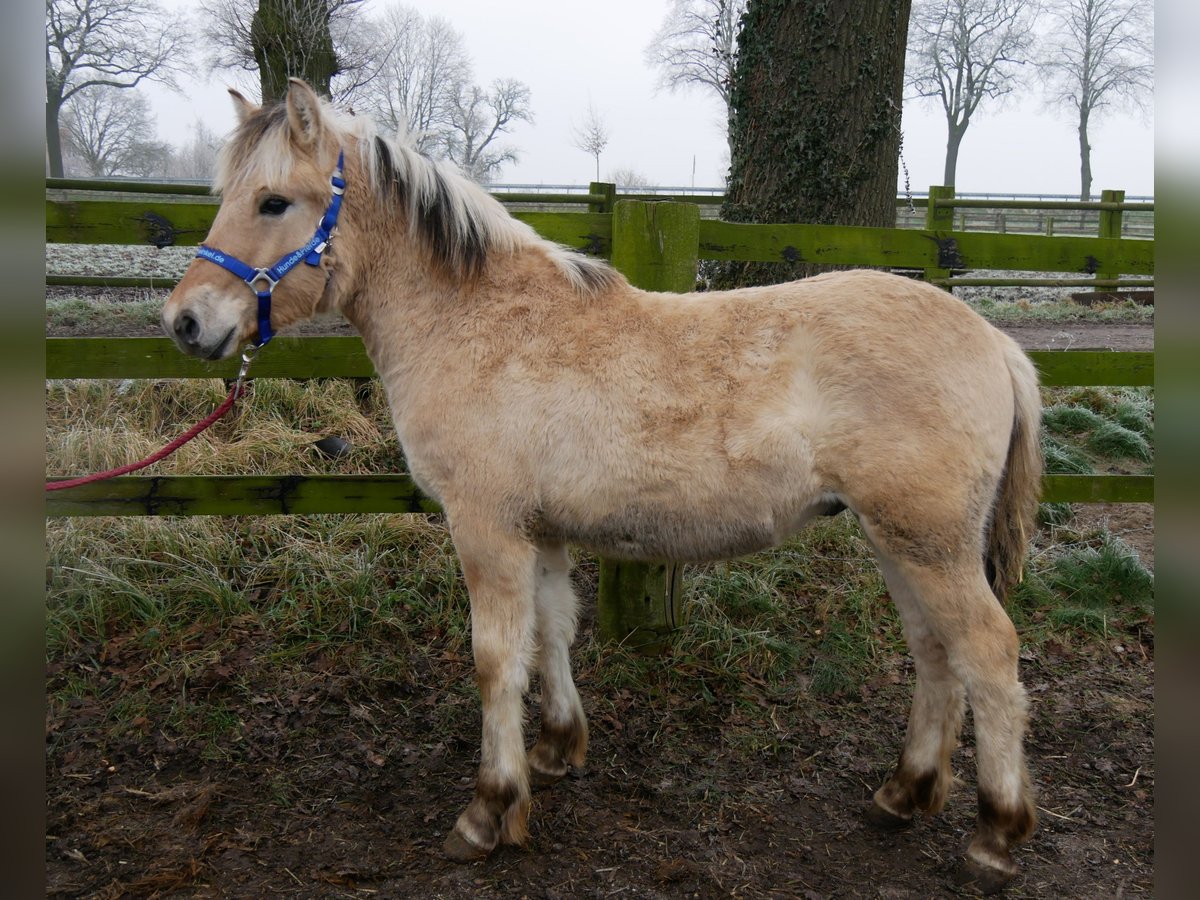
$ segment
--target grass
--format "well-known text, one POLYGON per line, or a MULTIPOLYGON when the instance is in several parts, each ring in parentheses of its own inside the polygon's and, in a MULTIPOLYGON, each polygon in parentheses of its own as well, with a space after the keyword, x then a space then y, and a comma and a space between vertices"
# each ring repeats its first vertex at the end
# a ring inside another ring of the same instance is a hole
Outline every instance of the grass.
POLYGON ((1154 318, 1154 307, 1127 301, 1098 303, 1092 306, 1084 306, 1069 299, 1050 299, 1031 301, 1025 299, 1011 300, 983 297, 967 299, 967 304, 991 322, 1038 322, 1047 324, 1076 321, 1103 322, 1152 322, 1154 318))
MULTIPOLYGON (((450 735, 472 727, 477 698, 471 666, 468 600, 445 527, 414 515, 154 519, 144 518, 54 520, 48 526, 46 641, 53 708, 84 702, 99 706, 110 739, 137 733, 152 721, 175 741, 190 742, 211 759, 240 755, 237 709, 261 694, 336 676, 353 695, 392 696, 397 686, 414 685, 414 701, 436 688, 438 727, 450 735), (112 667, 132 673, 128 681, 98 674, 112 667)), ((586 629, 573 653, 577 677, 593 715, 617 714, 627 702, 668 702, 686 722, 688 709, 729 708, 732 725, 720 739, 761 752, 785 752, 774 725, 761 727, 779 707, 786 731, 804 717, 805 699, 851 697, 875 683, 906 683, 911 674, 898 617, 856 522, 847 514, 817 523, 773 553, 688 569, 685 585, 686 620, 663 655, 647 658, 598 640, 586 629)), ((1008 607, 1029 650, 1047 640, 1083 644, 1145 629, 1152 618, 1153 579, 1124 543, 1105 534, 1076 534, 1068 524, 1042 539, 1008 607)))
POLYGON ((131 300, 119 294, 85 297, 59 295, 46 297, 47 332, 51 334, 66 332, 93 332, 99 334, 118 334, 130 332, 157 331, 165 295, 152 295, 147 292, 145 296, 131 300))
POLYGON ((1043 445, 1048 473, 1085 474, 1095 472, 1134 474, 1151 474, 1153 467, 1153 390, 1149 388, 1098 389, 1083 388, 1044 390, 1043 445))
MULTIPOLYGON (((382 391, 376 384, 362 392, 349 380, 297 381, 264 378, 253 382, 246 400, 230 416, 154 468, 159 474, 270 474, 335 472, 349 474, 403 471, 403 463, 382 391), (330 434, 346 438, 354 449, 346 456, 332 461, 314 450, 315 441, 330 434)), ((106 469, 144 457, 181 433, 184 424, 198 421, 224 399, 227 389, 219 378, 164 382, 149 380, 47 382, 47 474, 61 475, 106 469)))
POLYGON ((1127 544, 1109 534, 1075 535, 1059 533, 1061 543, 1051 552, 1046 553, 1028 570, 1026 579, 1015 589, 1009 610, 1028 638, 1039 640, 1049 636, 1108 638, 1112 632, 1137 630, 1153 617, 1154 579, 1127 544))

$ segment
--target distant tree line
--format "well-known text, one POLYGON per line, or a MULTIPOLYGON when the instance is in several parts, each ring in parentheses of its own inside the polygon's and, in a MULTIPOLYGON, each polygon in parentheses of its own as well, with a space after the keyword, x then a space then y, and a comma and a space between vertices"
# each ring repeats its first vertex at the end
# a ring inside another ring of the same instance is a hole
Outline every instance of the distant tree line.
MULTIPOLYGON (((666 89, 701 89, 720 101, 731 154, 731 191, 743 190, 746 149, 754 142, 769 147, 776 160, 763 171, 776 170, 791 152, 849 160, 866 146, 837 148, 846 131, 808 127, 824 115, 902 135, 900 114, 905 98, 939 105, 947 123, 943 183, 954 185, 960 153, 972 120, 1041 85, 1045 105, 1059 111, 1078 135, 1081 198, 1091 197, 1091 127, 1112 109, 1146 109, 1154 87, 1152 0, 905 0, 886 16, 872 20, 870 3, 862 7, 860 28, 843 19, 837 4, 775 0, 674 0, 645 54, 666 89), (865 67, 896 70, 895 41, 902 47, 903 87, 896 91, 890 78, 859 85, 865 67), (760 114, 750 114, 765 61, 773 68, 760 114), (820 29, 842 23, 849 29, 835 41, 819 41, 820 29), (837 113, 864 104, 879 108, 866 119, 837 113), (811 30, 814 43, 790 64, 786 61, 811 30), (763 32, 787 25, 791 38, 763 32), (804 62, 821 56, 824 70, 804 62), (749 47, 756 55, 749 65, 743 61, 749 47)), ((169 16, 155 0, 46 0, 46 140, 48 173, 210 176, 218 140, 199 123, 180 147, 159 141, 146 101, 133 89, 149 81, 176 88, 202 55, 207 69, 240 72, 254 78, 265 101, 281 97, 288 76, 301 76, 339 103, 375 117, 384 128, 405 130, 422 151, 448 158, 481 182, 491 180, 519 153, 506 139, 517 123, 534 121, 529 86, 514 78, 477 83, 462 35, 447 21, 395 3, 370 11, 362 0, 198 0, 202 15, 189 22, 169 16)), ((571 129, 570 141, 594 159, 596 177, 611 129, 591 107, 585 119, 571 129)), ((780 197, 796 193, 776 178, 780 197)), ((791 215, 820 215, 795 208, 791 215)))
MULTIPOLYGON (((360 0, 200 0, 202 43, 208 70, 244 72, 255 78, 263 101, 281 98, 289 76, 302 77, 336 102, 374 117, 384 129, 407 131, 421 151, 448 158, 479 182, 493 179, 504 164, 517 160, 519 151, 504 139, 518 122, 533 122, 530 89, 516 78, 496 78, 484 86, 476 82, 462 35, 446 21, 394 3, 371 17, 360 0)), ((214 137, 199 123, 191 140, 178 148, 156 140, 148 104, 132 89, 149 79, 178 89, 180 75, 195 61, 185 22, 172 20, 154 0, 47 0, 47 166, 49 174, 132 175, 210 176, 215 159, 214 137)))

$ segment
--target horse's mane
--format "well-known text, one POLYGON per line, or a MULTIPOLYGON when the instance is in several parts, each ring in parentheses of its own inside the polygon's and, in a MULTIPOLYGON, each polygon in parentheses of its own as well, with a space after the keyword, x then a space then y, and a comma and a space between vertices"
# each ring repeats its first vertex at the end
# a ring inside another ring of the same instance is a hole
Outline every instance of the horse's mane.
MULTIPOLYGON (((325 102, 321 110, 332 139, 345 145, 344 137, 353 137, 359 146, 361 161, 372 189, 380 201, 401 206, 412 231, 424 243, 438 265, 461 282, 477 276, 493 254, 510 255, 522 249, 536 247, 546 254, 579 293, 595 293, 617 280, 617 274, 605 261, 588 257, 540 237, 532 228, 510 216, 503 206, 448 162, 433 159, 417 150, 405 131, 386 138, 368 116, 342 114, 325 102)), ((236 175, 252 170, 269 185, 287 183, 294 151, 289 145, 286 105, 281 102, 263 106, 244 121, 221 150, 213 189, 220 193, 236 175)))

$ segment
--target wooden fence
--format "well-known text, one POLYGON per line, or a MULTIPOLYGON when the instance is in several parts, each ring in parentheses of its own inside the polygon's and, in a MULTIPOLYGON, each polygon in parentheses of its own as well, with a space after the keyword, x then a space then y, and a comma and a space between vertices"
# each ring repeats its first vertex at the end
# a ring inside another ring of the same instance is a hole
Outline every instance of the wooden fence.
MULTIPOLYGON (((954 285, 956 273, 977 269, 1049 272, 1093 285, 1113 284, 1117 275, 1153 276, 1154 242, 1120 238, 1119 220, 1106 237, 1046 236, 951 231, 949 192, 930 199, 925 230, 885 229, 845 226, 736 224, 702 218, 696 203, 617 199, 612 185, 595 185, 585 198, 588 212, 514 212, 545 237, 583 252, 606 257, 637 286, 653 290, 686 291, 695 285, 698 260, 801 261, 920 270, 933 281, 954 285)), ((437 506, 422 496, 406 474, 362 476, 128 476, 47 494, 46 511, 50 516, 307 514, 311 513, 434 512, 437 506)), ((97 184, 48 181, 46 239, 48 243, 196 245, 206 236, 217 206, 212 199, 153 185, 143 193, 95 189, 97 184)), ((47 338, 46 373, 50 379, 234 377, 238 362, 207 363, 182 355, 168 338, 47 338)), ((679 620, 679 568, 671 563, 601 563, 600 626, 607 635, 653 646, 679 620)), ((375 373, 357 337, 277 338, 255 362, 254 378, 370 377, 375 373)), ((1045 351, 1030 353, 1046 386, 1096 385, 1133 386, 1153 384, 1152 352, 1045 351)), ((1153 502, 1153 476, 1046 475, 1043 496, 1046 501, 1095 502, 1153 502)), ((139 279, 48 276, 48 284, 141 286, 139 279)), ((1116 205, 1103 211, 1119 217, 1116 205)))

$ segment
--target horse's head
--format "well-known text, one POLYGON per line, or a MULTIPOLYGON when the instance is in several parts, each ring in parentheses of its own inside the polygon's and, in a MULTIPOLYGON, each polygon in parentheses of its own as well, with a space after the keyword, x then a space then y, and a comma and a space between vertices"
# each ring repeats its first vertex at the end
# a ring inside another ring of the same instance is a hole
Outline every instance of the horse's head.
POLYGON ((205 243, 166 303, 162 313, 162 326, 185 353, 211 359, 228 357, 245 341, 265 342, 277 328, 311 316, 322 305, 332 264, 330 255, 322 253, 340 205, 340 148, 336 130, 329 127, 322 102, 306 83, 292 79, 285 102, 257 108, 232 90, 239 125, 222 151, 215 186, 223 199, 205 243))

